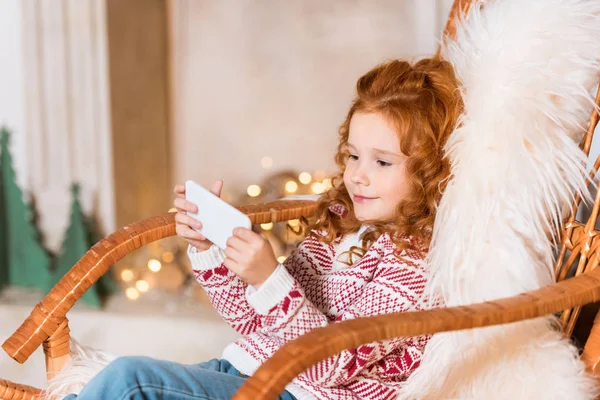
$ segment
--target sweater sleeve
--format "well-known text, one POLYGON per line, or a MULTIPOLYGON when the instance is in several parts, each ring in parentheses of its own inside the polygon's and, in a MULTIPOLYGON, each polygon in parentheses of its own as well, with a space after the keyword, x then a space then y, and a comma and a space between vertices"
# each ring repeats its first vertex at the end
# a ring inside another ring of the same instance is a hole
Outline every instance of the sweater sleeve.
POLYGON ((223 251, 217 245, 212 245, 207 251, 198 251, 195 247, 189 246, 188 253, 191 263, 193 272, 196 279, 204 289, 213 306, 225 321, 235 330, 243 335, 254 332, 260 327, 261 321, 260 317, 247 301, 245 297, 245 292, 248 286, 245 282, 227 268, 223 263, 225 256, 223 251))
MULTIPOLYGON (((366 369, 381 375, 393 372, 396 377, 407 376, 419 365, 424 347, 430 336, 420 336, 374 342, 344 351, 313 366, 301 375, 305 378, 323 387, 333 387, 346 384, 366 369)), ((329 319, 306 298, 304 290, 285 268, 280 268, 275 273, 272 280, 264 283, 257 292, 247 291, 248 302, 262 318, 260 332, 270 336, 282 345, 316 328, 328 326, 329 319)), ((426 277, 419 266, 420 261, 413 265, 388 260, 389 264, 382 262, 370 282, 366 284, 363 291, 356 299, 333 323, 354 318, 414 310, 418 309, 416 298, 422 293, 426 277)))

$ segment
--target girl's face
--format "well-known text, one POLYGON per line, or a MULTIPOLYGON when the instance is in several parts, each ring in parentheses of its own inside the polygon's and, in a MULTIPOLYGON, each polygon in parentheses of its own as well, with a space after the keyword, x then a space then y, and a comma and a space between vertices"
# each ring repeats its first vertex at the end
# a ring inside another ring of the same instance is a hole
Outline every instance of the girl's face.
POLYGON ((398 135, 391 125, 381 115, 374 113, 357 113, 352 116, 350 123, 347 149, 348 157, 343 179, 354 205, 355 216, 359 220, 388 220, 393 218, 395 210, 401 199, 407 195, 409 187, 405 166, 406 157, 401 153, 398 135))

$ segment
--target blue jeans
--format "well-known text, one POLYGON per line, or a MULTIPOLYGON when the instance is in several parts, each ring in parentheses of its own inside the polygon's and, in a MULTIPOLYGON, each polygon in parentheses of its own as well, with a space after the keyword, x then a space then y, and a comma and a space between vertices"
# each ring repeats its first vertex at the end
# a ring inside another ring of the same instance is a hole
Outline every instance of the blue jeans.
MULTIPOLYGON (((117 358, 84 386, 79 395, 71 394, 62 400, 89 400, 96 399, 127 400, 186 400, 190 399, 211 400, 229 400, 249 377, 242 374, 226 360, 214 359, 200 364, 186 365, 168 361, 157 360, 149 357, 129 356, 117 358)), ((296 400, 294 396, 286 391, 279 396, 277 400, 296 400)))

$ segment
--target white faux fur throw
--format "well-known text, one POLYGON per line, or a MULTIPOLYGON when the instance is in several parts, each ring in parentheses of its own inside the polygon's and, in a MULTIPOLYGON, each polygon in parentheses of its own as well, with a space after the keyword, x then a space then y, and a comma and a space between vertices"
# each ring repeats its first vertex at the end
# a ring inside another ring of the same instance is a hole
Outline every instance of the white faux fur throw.
MULTIPOLYGON (((429 259, 433 277, 426 287, 429 295, 440 295, 448 306, 466 305, 515 295, 554 283, 553 264, 554 237, 547 234, 558 231, 564 209, 570 205, 576 192, 589 196, 584 181, 584 153, 577 147, 585 132, 593 102, 590 94, 599 77, 600 39, 600 0, 497 0, 486 1, 483 10, 474 5, 468 17, 460 23, 456 39, 445 43, 442 53, 454 66, 463 87, 465 110, 460 127, 451 135, 446 150, 452 166, 452 175, 439 207, 429 259)), ((426 348, 422 364, 406 382, 400 399, 594 399, 597 392, 595 384, 585 373, 577 352, 556 326, 554 317, 549 317, 501 326, 434 335, 426 348)))
POLYGON ((43 398, 50 400, 59 400, 72 393, 78 394, 86 383, 117 357, 115 356, 95 349, 80 345, 76 340, 71 337, 71 359, 63 368, 49 383, 43 394, 43 398))

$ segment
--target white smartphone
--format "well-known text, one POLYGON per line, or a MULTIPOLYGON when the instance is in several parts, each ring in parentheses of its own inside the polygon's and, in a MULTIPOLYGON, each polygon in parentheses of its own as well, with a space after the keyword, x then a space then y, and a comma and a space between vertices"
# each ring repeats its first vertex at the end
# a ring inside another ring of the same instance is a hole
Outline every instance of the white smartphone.
POLYGON ((197 205, 198 209, 197 213, 186 212, 188 215, 202 222, 202 229, 194 229, 222 249, 226 249, 226 242, 236 227, 244 227, 251 230, 251 223, 250 218, 194 181, 189 180, 185 182, 186 190, 186 200, 197 205))

